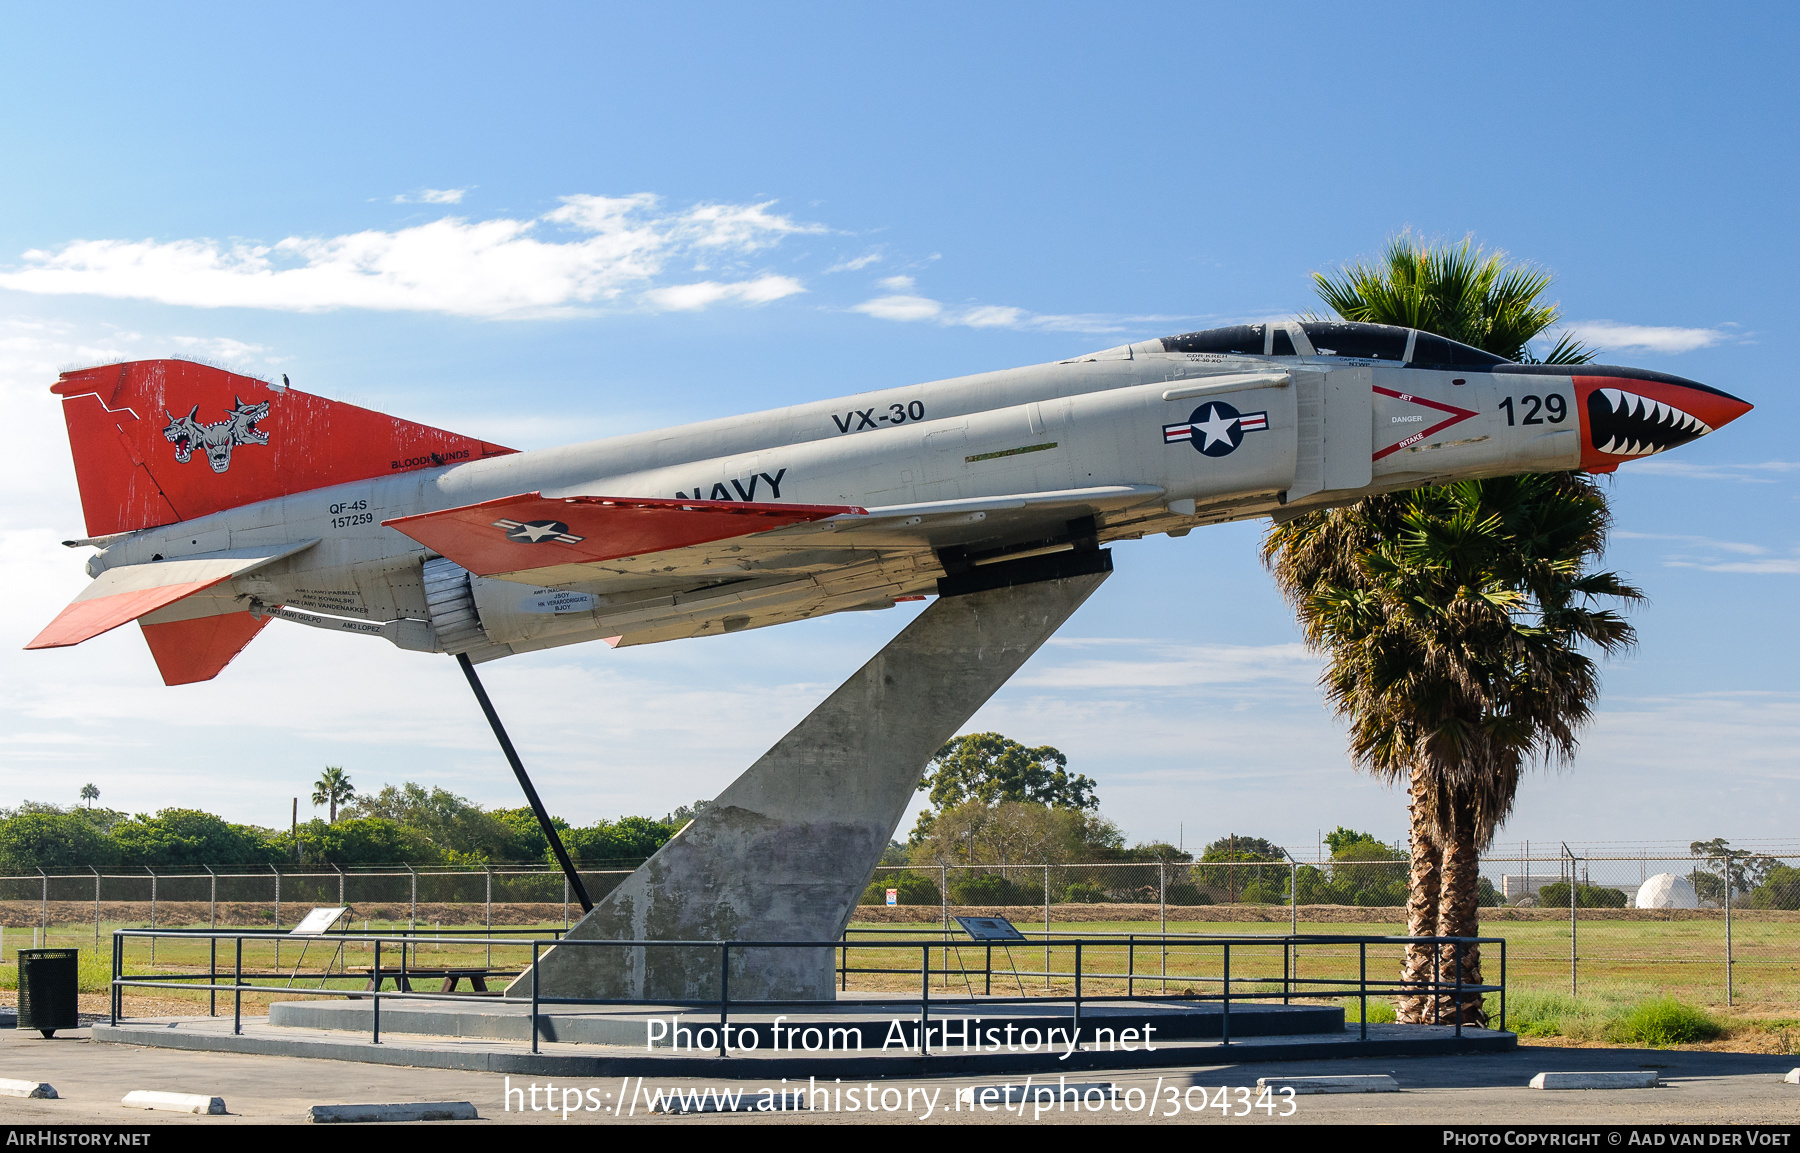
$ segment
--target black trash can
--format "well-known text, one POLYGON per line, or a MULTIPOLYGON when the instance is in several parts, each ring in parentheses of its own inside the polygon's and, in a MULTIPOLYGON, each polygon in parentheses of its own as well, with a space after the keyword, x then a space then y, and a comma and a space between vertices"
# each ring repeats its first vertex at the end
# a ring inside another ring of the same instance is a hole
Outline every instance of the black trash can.
POLYGON ((73 1029, 78 1027, 78 949, 31 949, 18 951, 17 1029, 36 1028, 49 1039, 57 1029, 73 1029))

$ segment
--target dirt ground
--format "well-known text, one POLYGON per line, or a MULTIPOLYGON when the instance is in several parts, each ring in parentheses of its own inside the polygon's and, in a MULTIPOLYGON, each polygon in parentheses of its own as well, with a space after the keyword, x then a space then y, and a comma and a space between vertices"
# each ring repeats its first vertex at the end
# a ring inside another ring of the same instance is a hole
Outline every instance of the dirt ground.
MULTIPOLYGON (((480 902, 421 902, 416 906, 403 902, 352 903, 356 919, 469 927, 485 925, 488 907, 480 902)), ((0 901, 0 923, 10 928, 32 928, 47 919, 51 925, 92 924, 96 914, 93 902, 0 901)), ((1166 905, 1167 920, 1188 923, 1287 923, 1291 913, 1285 905, 1166 905)), ((1052 904, 1049 917, 1052 923, 1158 920, 1156 904, 1052 904)), ((1396 924, 1405 918, 1401 908, 1328 905, 1300 906, 1298 920, 1315 924, 1396 924)), ((1613 921, 1723 921, 1720 910, 1659 910, 1581 909, 1580 922, 1613 921)), ((491 907, 493 926, 543 925, 562 921, 566 908, 560 902, 496 903, 491 907)), ((940 923, 944 911, 940 905, 859 906, 853 920, 866 924, 940 923)), ((227 926, 274 926, 274 910, 268 902, 218 902, 215 923, 227 926)), ((154 911, 157 925, 192 926, 208 924, 209 904, 203 901, 158 901, 154 911)), ((149 925, 153 919, 150 901, 100 902, 99 913, 102 922, 149 925)), ((1020 924, 1043 923, 1043 905, 995 907, 950 906, 951 915, 1004 916, 1020 924)), ((1567 921, 1566 909, 1491 908, 1480 911, 1483 922, 1567 921)), ((1800 923, 1800 911, 1734 910, 1734 921, 1800 923)), ((292 924, 311 904, 293 902, 282 905, 282 925, 292 924)))

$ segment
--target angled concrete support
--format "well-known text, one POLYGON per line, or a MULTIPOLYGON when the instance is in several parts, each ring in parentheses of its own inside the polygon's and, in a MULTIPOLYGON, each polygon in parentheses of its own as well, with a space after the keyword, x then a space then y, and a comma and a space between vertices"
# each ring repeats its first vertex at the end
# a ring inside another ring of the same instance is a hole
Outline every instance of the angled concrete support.
MULTIPOLYGON (((1106 578, 1109 562, 1101 552, 1087 573, 940 597, 568 932, 572 939, 726 941, 833 941, 841 934, 913 795, 930 758, 1022 665, 1106 578)), ((539 966, 542 996, 705 1000, 719 995, 720 948, 563 948, 546 953, 539 966)), ((728 992, 733 1000, 834 998, 834 950, 826 949, 732 949, 728 992)), ((509 991, 528 996, 533 974, 526 972, 509 991)))

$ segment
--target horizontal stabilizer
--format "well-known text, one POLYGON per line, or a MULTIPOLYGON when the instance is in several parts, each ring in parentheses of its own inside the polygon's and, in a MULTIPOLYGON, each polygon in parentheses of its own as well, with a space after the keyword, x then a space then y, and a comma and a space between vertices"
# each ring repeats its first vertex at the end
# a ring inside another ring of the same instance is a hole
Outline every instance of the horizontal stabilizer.
POLYGON ((863 514, 857 507, 744 502, 592 497, 545 498, 534 492, 436 512, 394 519, 382 522, 480 576, 502 577, 556 566, 588 564, 655 553, 755 534, 836 516, 863 514))
POLYGON ((135 565, 127 565, 105 570, 25 648, 36 649, 75 645, 218 584, 310 547, 316 539, 267 547, 231 550, 135 565))

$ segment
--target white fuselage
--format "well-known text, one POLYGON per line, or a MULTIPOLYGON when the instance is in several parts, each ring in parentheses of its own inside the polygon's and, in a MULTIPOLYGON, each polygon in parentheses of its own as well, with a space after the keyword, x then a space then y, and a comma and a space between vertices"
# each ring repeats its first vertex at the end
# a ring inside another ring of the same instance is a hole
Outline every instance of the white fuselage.
MULTIPOLYGON (((515 454, 309 491, 134 534, 114 542, 90 562, 90 575, 111 566, 317 538, 313 547, 231 583, 232 597, 376 623, 428 617, 419 568, 432 554, 382 521, 525 493, 883 507, 1109 486, 1150 486, 1161 491, 1151 506, 1102 520, 1102 541, 1345 501, 1434 479, 1578 467, 1574 387, 1566 376, 1501 377, 1475 370, 1439 371, 1330 358, 1167 353, 1149 342, 1067 361, 902 387, 663 430, 515 454), (1215 400, 1250 418, 1225 455, 1209 455, 1170 432, 1215 400), (1529 427, 1510 423, 1499 407, 1508 392, 1561 397, 1555 406, 1566 418, 1529 427), (1415 437, 1453 409, 1469 413, 1437 436, 1415 437)), ((611 635, 605 620, 565 621, 554 644, 611 635)), ((945 543, 980 542, 979 528, 946 529, 945 543)), ((911 587, 886 589, 886 596, 932 591, 928 577, 914 574, 911 587)))

